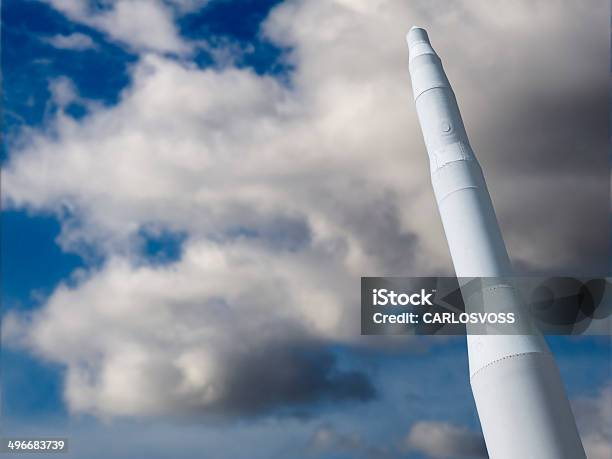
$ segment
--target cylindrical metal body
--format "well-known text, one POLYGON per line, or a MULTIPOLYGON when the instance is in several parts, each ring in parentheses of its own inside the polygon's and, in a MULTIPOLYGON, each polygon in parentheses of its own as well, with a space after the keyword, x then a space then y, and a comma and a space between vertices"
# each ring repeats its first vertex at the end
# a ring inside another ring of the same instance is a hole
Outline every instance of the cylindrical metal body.
MULTIPOLYGON (((508 277, 513 272, 482 171, 471 148, 455 97, 440 60, 431 46, 425 30, 413 27, 407 36, 410 55, 409 62, 413 90, 418 116, 429 157, 432 183, 457 277, 508 277)), ((528 335, 467 335, 471 385, 489 454, 492 459, 579 459, 586 458, 556 364, 542 336, 536 333, 528 335)), ((484 306, 494 312, 502 302, 505 311, 521 307, 509 289, 498 289, 484 306), (491 298, 498 299, 491 305, 491 298)))

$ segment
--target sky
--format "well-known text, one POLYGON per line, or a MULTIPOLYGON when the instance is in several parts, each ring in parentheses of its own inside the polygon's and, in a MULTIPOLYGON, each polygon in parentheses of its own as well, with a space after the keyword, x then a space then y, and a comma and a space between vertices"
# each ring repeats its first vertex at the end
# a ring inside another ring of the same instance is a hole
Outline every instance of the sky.
MULTIPOLYGON (((467 374, 464 338, 361 337, 359 333, 359 277, 364 276, 430 276, 453 273, 430 183, 427 159, 412 100, 404 34, 414 23, 427 28, 457 95, 472 144, 484 170, 512 261, 519 274, 608 275, 610 263, 609 74, 609 5, 604 0, 470 1, 318 0, 254 1, 204 0, 5 0, 2 4, 3 125, 2 165, 2 435, 68 435, 71 457, 234 458, 248 457, 457 459, 486 457, 467 374)), ((599 337, 551 337, 548 342, 555 353, 590 459, 611 459, 610 339, 599 337)))

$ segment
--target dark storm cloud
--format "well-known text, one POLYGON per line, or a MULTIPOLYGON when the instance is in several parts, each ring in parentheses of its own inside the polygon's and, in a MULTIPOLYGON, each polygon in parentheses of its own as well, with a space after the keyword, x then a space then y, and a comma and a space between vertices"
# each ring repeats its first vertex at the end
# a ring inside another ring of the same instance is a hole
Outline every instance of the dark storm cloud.
POLYGON ((263 414, 283 410, 280 414, 308 413, 308 410, 320 403, 351 402, 366 402, 376 398, 376 391, 368 375, 364 372, 341 368, 335 354, 327 347, 319 343, 303 339, 294 340, 286 338, 254 347, 238 356, 231 356, 225 363, 222 379, 224 396, 209 408, 214 412, 225 415, 263 414))
MULTIPOLYGON (((486 29, 486 43, 473 36, 469 46, 460 47, 444 41, 438 49, 455 89, 475 152, 482 165, 511 257, 520 271, 604 275, 609 272, 610 258, 609 59, 609 8, 595 1, 591 12, 585 4, 560 0, 551 2, 516 2, 515 8, 506 7, 507 20, 492 17, 464 4, 455 11, 476 30, 486 29), (485 58, 489 52, 495 54, 494 58, 485 58)), ((465 40, 472 32, 460 34, 465 40)))
POLYGON ((609 87, 605 78, 601 78, 597 86, 591 85, 583 86, 577 81, 575 87, 566 90, 554 87, 555 81, 550 81, 553 86, 545 91, 537 85, 526 87, 524 91, 515 93, 515 98, 495 114, 494 123, 488 123, 485 119, 479 131, 481 135, 489 133, 484 140, 493 144, 493 139, 507 141, 498 143, 495 150, 497 163, 504 169, 510 168, 520 174, 535 175, 544 175, 569 174, 601 180, 606 178, 609 164, 606 153, 609 145, 608 128, 609 114, 608 101, 609 87))
MULTIPOLYGON (((488 171, 492 192, 500 208, 499 212, 502 228, 509 233, 523 232, 535 235, 545 249, 541 256, 550 258, 537 267, 526 263, 526 270, 546 269, 575 274, 605 275, 610 269, 610 176, 608 150, 608 84, 583 88, 578 83, 574 91, 518 95, 518 100, 510 104, 507 111, 500 111, 495 124, 489 125, 490 131, 480 129, 485 135, 479 138, 483 151, 496 151, 495 166, 488 171), (514 200, 504 199, 503 193, 512 193, 514 200), (547 239, 546 232, 555 236, 547 239)), ((511 254, 515 242, 509 241, 511 254)), ((514 259, 521 265, 521 256, 514 259)))

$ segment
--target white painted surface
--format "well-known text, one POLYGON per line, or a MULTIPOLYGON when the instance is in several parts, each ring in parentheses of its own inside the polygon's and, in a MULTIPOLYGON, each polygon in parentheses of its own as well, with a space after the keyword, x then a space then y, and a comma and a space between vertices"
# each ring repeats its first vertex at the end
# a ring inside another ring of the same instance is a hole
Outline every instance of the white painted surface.
MULTIPOLYGON (((512 275, 511 266, 483 174, 470 145, 455 97, 440 60, 431 46, 426 31, 413 27, 407 36, 410 55, 409 64, 415 103, 430 161, 432 182, 457 277, 502 277, 512 275)), ((467 335, 471 384, 488 450, 491 459, 577 459, 586 458, 558 370, 543 338, 538 334, 528 335, 467 335)), ((520 310, 522 306, 511 294, 511 289, 503 289, 496 299, 485 304, 485 310, 495 311, 503 301, 505 308, 520 310)))

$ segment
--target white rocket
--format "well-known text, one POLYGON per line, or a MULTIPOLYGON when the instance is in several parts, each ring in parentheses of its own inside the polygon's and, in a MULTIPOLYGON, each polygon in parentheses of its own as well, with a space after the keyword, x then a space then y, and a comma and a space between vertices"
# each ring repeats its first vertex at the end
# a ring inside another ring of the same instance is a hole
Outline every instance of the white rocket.
MULTIPOLYGON (((493 459, 577 459, 586 458, 559 372, 552 355, 540 333, 523 335, 468 335, 467 339, 471 385, 489 455, 493 459)), ((470 145, 453 90, 424 29, 415 27, 408 32, 409 66, 417 112, 430 161, 431 179, 457 277, 485 277, 504 278, 512 275, 511 266, 481 169, 470 145)), ((521 308, 509 285, 498 285, 487 289, 484 308, 493 311, 512 311, 521 308)))

